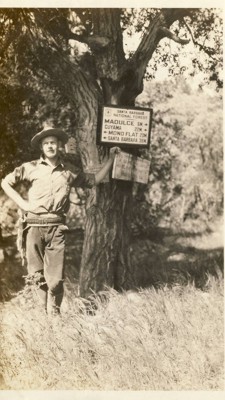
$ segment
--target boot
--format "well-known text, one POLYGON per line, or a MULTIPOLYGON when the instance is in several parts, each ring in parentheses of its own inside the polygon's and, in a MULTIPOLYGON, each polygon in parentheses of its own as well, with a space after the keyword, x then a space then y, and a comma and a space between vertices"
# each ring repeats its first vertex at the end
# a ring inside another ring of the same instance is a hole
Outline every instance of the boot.
POLYGON ((63 296, 63 292, 60 293, 56 295, 52 294, 52 293, 50 290, 48 293, 48 313, 54 316, 60 314, 60 307, 62 302, 63 296))
POLYGON ((37 271, 34 276, 34 280, 36 285, 36 291, 38 296, 40 300, 41 305, 44 309, 47 314, 47 300, 48 288, 47 284, 43 275, 43 271, 41 270, 39 271, 37 271))

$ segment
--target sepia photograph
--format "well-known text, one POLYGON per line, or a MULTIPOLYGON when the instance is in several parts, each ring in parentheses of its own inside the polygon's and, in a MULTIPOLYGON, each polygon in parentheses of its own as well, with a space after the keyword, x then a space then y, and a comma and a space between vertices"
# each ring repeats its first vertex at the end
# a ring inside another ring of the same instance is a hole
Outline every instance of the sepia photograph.
POLYGON ((221 1, 182 2, 170 1, 79 1, 0 1, 0 400, 49 400, 154 399, 222 399, 224 390, 224 304, 223 85, 223 32, 224 8, 221 1))

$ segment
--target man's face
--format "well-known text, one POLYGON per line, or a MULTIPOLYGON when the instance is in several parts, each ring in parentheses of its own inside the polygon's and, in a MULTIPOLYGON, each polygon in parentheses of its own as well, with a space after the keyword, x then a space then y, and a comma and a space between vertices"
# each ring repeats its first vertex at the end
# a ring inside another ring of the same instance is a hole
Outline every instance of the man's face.
POLYGON ((60 141, 54 136, 48 136, 43 139, 41 143, 41 149, 45 157, 49 158, 50 159, 57 157, 58 157, 60 145, 60 141))

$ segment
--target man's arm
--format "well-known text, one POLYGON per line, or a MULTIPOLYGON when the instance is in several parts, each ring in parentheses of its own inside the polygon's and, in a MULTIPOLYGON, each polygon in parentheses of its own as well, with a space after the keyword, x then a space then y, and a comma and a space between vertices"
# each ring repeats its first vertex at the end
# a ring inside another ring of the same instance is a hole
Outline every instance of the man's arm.
POLYGON ((12 188, 8 182, 4 179, 2 180, 1 186, 5 193, 16 203, 19 208, 26 212, 29 211, 31 211, 31 208, 28 201, 24 200, 17 191, 12 188))
POLYGON ((122 150, 118 147, 112 147, 110 150, 109 154, 109 158, 103 166, 100 171, 98 171, 95 175, 95 180, 97 186, 104 178, 109 171, 113 164, 114 159, 116 154, 117 154, 122 150))

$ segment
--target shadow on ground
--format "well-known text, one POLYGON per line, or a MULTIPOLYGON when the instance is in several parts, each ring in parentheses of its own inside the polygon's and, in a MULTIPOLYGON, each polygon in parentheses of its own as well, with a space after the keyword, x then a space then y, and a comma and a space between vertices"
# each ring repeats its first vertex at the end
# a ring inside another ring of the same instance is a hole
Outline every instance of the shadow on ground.
MULTIPOLYGON (((204 289, 207 284, 210 275, 220 278, 223 274, 224 257, 223 256, 223 245, 221 233, 210 233, 202 235, 196 234, 175 234, 168 230, 153 231, 148 237, 135 237, 131 244, 131 257, 134 268, 134 273, 137 287, 145 288, 150 286, 159 287, 166 284, 169 285, 179 284, 184 285, 191 282, 198 288, 204 289)), ((0 301, 6 301, 15 296, 17 292, 23 289, 25 282, 24 276, 27 274, 26 266, 22 266, 19 254, 16 249, 16 239, 14 235, 3 239, 0 245, 0 301)), ((66 275, 69 282, 77 285, 79 274, 79 267, 82 253, 83 235, 82 230, 70 230, 67 235, 66 256, 66 275)))
POLYGON ((152 285, 156 288, 166 284, 169 285, 179 284, 184 285, 188 283, 192 283, 198 288, 203 289, 207 284, 210 274, 220 279, 223 274, 223 269, 224 261, 222 239, 212 242, 212 235, 186 234, 183 235, 173 234, 168 231, 160 237, 160 241, 147 238, 138 238, 132 245, 132 259, 135 270, 135 276, 139 287, 148 287, 152 285))
MULTIPOLYGON (((149 236, 141 236, 133 238, 131 245, 131 256, 135 279, 137 287, 145 288, 151 286, 159 287, 165 284, 171 285, 192 283, 198 288, 204 289, 210 274, 220 279, 223 274, 224 259, 223 252, 223 237, 221 231, 217 232, 210 232, 202 234, 184 233, 175 233, 167 229, 159 229, 151 232, 149 236)), ((67 243, 67 274, 70 279, 78 279, 83 236, 82 231, 72 231, 68 234, 67 243)))

